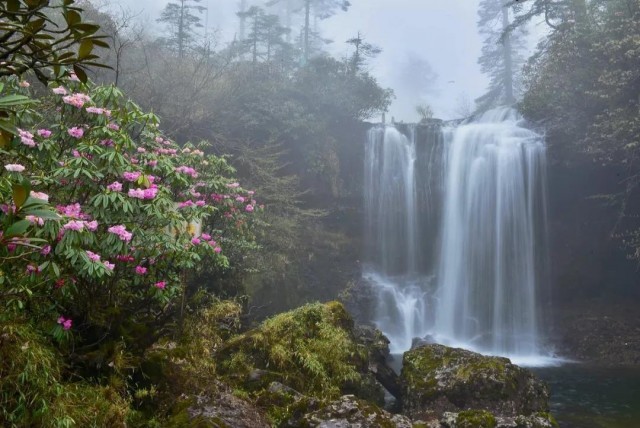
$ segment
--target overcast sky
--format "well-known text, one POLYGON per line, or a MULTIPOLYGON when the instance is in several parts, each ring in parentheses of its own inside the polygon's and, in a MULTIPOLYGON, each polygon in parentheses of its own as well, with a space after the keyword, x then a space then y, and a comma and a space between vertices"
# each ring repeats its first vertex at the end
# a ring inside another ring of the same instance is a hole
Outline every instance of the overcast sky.
MULTIPOLYGON (((465 95, 470 101, 482 94, 487 83, 476 62, 482 48, 476 25, 478 0, 351 0, 352 6, 348 12, 341 12, 320 24, 324 36, 335 40, 327 49, 338 55, 343 55, 347 50, 346 40, 360 31, 368 41, 380 47, 383 51, 375 61, 370 64, 371 71, 379 80, 382 85, 394 89, 397 96, 390 114, 398 120, 416 121, 415 106, 422 101, 429 103, 434 109, 437 117, 446 119, 454 117, 459 98, 465 95), (435 86, 430 87, 423 75, 429 65, 438 77, 435 86)), ((208 22, 210 27, 218 29, 223 42, 231 40, 237 31, 237 19, 235 15, 240 0, 202 0, 202 5, 208 7, 208 22)), ((161 0, 110 0, 111 3, 122 5, 134 11, 140 11, 147 28, 156 27, 155 20, 167 1, 161 0)))

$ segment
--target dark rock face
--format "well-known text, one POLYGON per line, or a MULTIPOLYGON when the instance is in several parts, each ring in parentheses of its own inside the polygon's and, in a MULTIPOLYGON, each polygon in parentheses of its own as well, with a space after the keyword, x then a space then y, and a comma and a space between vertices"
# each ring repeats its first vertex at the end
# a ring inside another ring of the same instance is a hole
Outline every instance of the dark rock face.
POLYGON ((483 356, 474 352, 433 344, 417 348, 405 353, 401 377, 403 393, 403 413, 411 418, 427 420, 439 419, 445 412, 459 412, 471 409, 486 410, 497 416, 515 417, 521 415, 527 416, 537 412, 547 412, 549 395, 545 384, 534 377, 530 371, 514 365, 507 358, 483 356))
POLYGON ((409 419, 401 415, 393 415, 377 407, 359 399, 351 395, 346 395, 319 410, 306 415, 300 422, 300 427, 327 428, 411 428, 412 424, 409 419))
POLYGON ((400 398, 402 392, 399 377, 389 365, 390 356, 389 345, 389 340, 378 330, 369 326, 357 326, 354 331, 357 341, 365 346, 368 352, 369 371, 381 385, 395 397, 400 398))

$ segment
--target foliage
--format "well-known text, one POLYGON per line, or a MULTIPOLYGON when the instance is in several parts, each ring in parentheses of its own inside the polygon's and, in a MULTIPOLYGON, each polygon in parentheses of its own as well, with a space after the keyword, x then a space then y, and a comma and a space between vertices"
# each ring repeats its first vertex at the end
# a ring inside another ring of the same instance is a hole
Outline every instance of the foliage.
POLYGON ((168 2, 157 21, 166 25, 170 36, 165 40, 166 44, 177 52, 179 57, 182 58, 188 48, 193 47, 195 40, 195 28, 202 28, 201 19, 198 15, 194 14, 195 11, 201 14, 206 8, 198 4, 203 0, 178 0, 178 2, 168 2))
MULTIPOLYGON (((262 382, 277 379, 299 392, 321 398, 335 398, 362 381, 362 372, 366 367, 366 351, 357 344, 352 335, 353 322, 341 304, 333 302, 326 304, 310 304, 289 312, 277 315, 267 320, 259 327, 229 340, 219 352, 220 370, 231 379, 240 377, 240 382, 245 382, 248 375, 255 369, 267 370, 270 374, 264 378, 262 382)), ((260 391, 265 385, 260 383, 252 388, 249 383, 243 387, 260 391)))
POLYGON ((60 427, 77 426, 124 426, 129 410, 129 403, 110 387, 93 386, 85 382, 66 383, 62 379, 62 362, 58 353, 48 345, 46 338, 39 334, 24 320, 7 321, 0 319, 0 424, 7 427, 22 426, 60 427))
POLYGON ((639 154, 640 120, 638 115, 640 86, 640 2, 635 0, 590 1, 583 11, 584 2, 571 2, 574 8, 567 12, 565 20, 540 45, 536 54, 529 62, 525 70, 526 91, 521 107, 527 117, 546 126, 551 140, 558 150, 577 149, 604 165, 617 165, 629 175, 622 180, 617 195, 612 195, 620 207, 621 219, 618 226, 630 233, 613 232, 617 235, 622 235, 631 248, 633 257, 638 257, 640 245, 634 223, 637 208, 631 202, 635 197, 639 180, 637 159, 639 154))
POLYGON ((103 36, 97 35, 98 26, 83 21, 80 8, 74 6, 76 0, 66 0, 61 3, 49 0, 33 0, 29 1, 7 0, 0 3, 0 77, 14 75, 18 76, 30 70, 42 81, 47 81, 53 78, 60 77, 66 66, 72 66, 75 73, 81 80, 86 81, 86 66, 102 66, 95 60, 99 57, 93 52, 95 47, 108 47, 103 36))
POLYGON ((524 35, 523 27, 519 27, 517 30, 505 32, 509 27, 511 9, 505 6, 503 0, 481 0, 479 7, 479 15, 478 26, 481 34, 484 38, 481 56, 478 61, 481 67, 482 72, 488 75, 490 80, 487 92, 476 100, 479 109, 484 110, 504 104, 513 104, 520 93, 520 70, 524 61, 521 53, 524 49, 524 35))
MULTIPOLYGON (((145 350, 159 338, 176 331, 189 304, 198 305, 197 290, 212 289, 215 276, 197 284, 189 279, 205 265, 224 271, 229 266, 225 250, 238 245, 245 249, 251 248, 251 217, 260 210, 252 195, 232 179, 233 170, 223 158, 204 154, 208 143, 188 144, 180 148, 159 133, 157 116, 143 111, 115 88, 85 85, 70 78, 53 84, 36 109, 23 104, 14 108, 18 135, 5 137, 0 155, 0 226, 0 298, 5 319, 31 319, 36 330, 47 332, 65 354, 73 345, 75 373, 106 379, 117 392, 124 393, 127 377, 135 371, 145 350)), ((30 89, 13 77, 4 80, 3 94, 13 100, 28 96, 30 89)))

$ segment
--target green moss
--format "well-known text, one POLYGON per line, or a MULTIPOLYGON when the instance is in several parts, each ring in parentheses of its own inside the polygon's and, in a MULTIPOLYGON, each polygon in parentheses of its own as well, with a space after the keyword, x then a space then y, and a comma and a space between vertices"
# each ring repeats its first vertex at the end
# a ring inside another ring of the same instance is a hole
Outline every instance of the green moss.
POLYGON ((220 372, 225 375, 228 381, 254 392, 265 388, 273 381, 278 381, 304 394, 320 398, 336 398, 346 391, 357 389, 363 382, 363 375, 367 366, 366 350, 357 344, 353 336, 353 322, 343 306, 336 301, 325 304, 309 304, 295 310, 281 314, 267 320, 259 327, 246 333, 230 339, 217 354, 220 372), (260 371, 260 377, 252 376, 256 369, 260 371))
POLYGON ((96 386, 83 382, 64 382, 61 358, 40 334, 27 322, 5 321, 0 323, 0 426, 38 426, 42 427, 75 426, 101 426, 124 427, 130 411, 129 402, 114 389, 108 386, 96 386))
POLYGON ((495 428, 497 424, 496 419, 493 414, 487 411, 483 410, 466 410, 468 411, 463 411, 458 414, 457 423, 457 428, 495 428))

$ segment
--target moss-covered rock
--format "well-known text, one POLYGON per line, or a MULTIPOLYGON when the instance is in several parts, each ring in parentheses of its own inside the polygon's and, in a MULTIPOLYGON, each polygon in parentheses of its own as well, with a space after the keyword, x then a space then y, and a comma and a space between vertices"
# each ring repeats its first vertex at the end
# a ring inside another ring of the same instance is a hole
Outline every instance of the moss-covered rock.
POLYGON ((303 427, 370 428, 411 428, 413 423, 407 418, 400 415, 393 415, 368 402, 356 398, 355 396, 346 395, 322 408, 303 417, 297 426, 303 427))
POLYGON ((380 386, 373 381, 368 362, 368 349, 356 340, 353 322, 341 303, 331 302, 324 304, 309 304, 295 310, 274 316, 262 323, 259 327, 231 339, 217 352, 218 368, 229 382, 251 393, 258 394, 268 388, 273 381, 279 382, 307 396, 322 399, 334 399, 347 392, 368 397, 382 397, 380 386))
POLYGON ((403 392, 403 413, 415 419, 430 420, 440 418, 444 412, 460 412, 470 409, 487 410, 497 416, 516 416, 548 411, 548 392, 544 383, 540 381, 529 371, 514 365, 506 358, 485 356, 469 351, 432 344, 413 349, 404 355, 401 377, 403 392))

